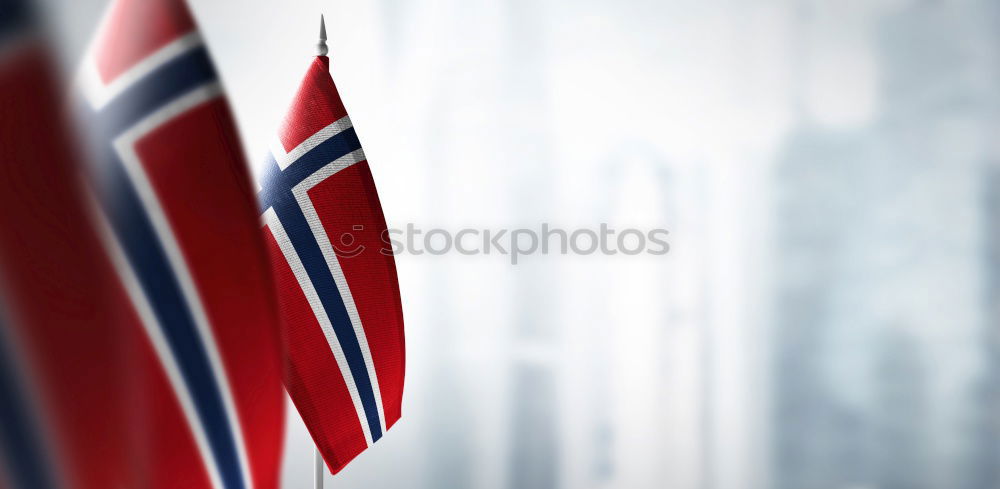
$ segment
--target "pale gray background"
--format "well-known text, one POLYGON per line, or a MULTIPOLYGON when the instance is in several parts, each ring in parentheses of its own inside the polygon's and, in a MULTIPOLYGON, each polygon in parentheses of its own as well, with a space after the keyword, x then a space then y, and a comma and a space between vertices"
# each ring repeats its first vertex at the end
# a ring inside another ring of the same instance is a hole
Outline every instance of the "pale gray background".
MULTIPOLYGON (((249 154, 258 161, 312 54, 319 12, 327 14, 334 74, 372 165, 389 224, 451 227, 561 226, 668 227, 673 250, 667 257, 530 257, 514 268, 504 256, 398 256, 408 340, 407 391, 402 422, 327 486, 367 488, 976 489, 1000 488, 1000 345, 996 304, 1000 287, 999 129, 1000 17, 996 3, 984 0, 622 0, 427 0, 331 1, 191 0, 232 100, 249 154)), ((103 0, 49 1, 70 65, 92 31, 103 0)), ((284 481, 290 489, 310 485, 311 444, 294 416, 288 434, 284 481)))

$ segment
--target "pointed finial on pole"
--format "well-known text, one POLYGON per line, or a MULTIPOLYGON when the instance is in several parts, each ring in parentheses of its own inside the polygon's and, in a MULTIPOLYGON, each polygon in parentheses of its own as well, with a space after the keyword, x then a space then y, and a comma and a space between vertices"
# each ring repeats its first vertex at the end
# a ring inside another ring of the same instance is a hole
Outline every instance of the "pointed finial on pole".
POLYGON ((321 23, 319 41, 317 45, 317 56, 326 56, 328 52, 328 47, 326 43, 327 39, 326 29, 325 24, 325 19, 321 13, 321 23))

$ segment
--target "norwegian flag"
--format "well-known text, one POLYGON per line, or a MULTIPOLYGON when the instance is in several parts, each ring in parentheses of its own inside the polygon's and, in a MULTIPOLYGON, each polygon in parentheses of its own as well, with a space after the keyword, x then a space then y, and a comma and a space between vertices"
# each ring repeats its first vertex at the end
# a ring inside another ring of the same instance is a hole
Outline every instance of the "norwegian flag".
POLYGON ((384 240, 387 228, 368 162, 329 72, 329 58, 322 55, 313 60, 283 122, 274 149, 261 174, 260 201, 265 238, 278 291, 286 360, 286 388, 331 472, 336 473, 384 434, 400 417, 405 362, 402 312, 394 260, 384 240))
POLYGON ((116 0, 112 4, 84 62, 80 80, 85 117, 94 131, 90 139, 94 160, 93 183, 97 212, 103 225, 106 245, 130 307, 124 312, 140 340, 134 384, 136 426, 140 427, 135 455, 140 487, 161 488, 271 489, 278 486, 284 417, 276 323, 276 309, 250 181, 232 117, 217 76, 191 14, 181 0, 116 0))

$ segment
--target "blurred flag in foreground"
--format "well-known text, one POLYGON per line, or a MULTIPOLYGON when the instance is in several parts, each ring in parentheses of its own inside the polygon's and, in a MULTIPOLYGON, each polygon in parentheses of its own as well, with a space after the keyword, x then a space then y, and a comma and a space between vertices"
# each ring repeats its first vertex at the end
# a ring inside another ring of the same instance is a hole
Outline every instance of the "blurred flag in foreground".
POLYGON ((279 139, 261 175, 260 199, 264 230, 278 292, 285 351, 285 386, 330 470, 335 473, 374 442, 399 419, 404 375, 404 344, 403 321, 394 260, 383 239, 387 228, 369 166, 330 73, 325 44, 320 43, 320 55, 312 62, 279 131, 279 139))
POLYGON ((22 489, 135 487, 130 461, 127 383, 122 329, 114 311, 110 270, 79 183, 81 166, 64 104, 63 89, 30 3, 22 0, 0 0, 0 487, 22 489))
POLYGON ((269 489, 277 487, 283 438, 283 401, 276 324, 276 306, 259 229, 256 205, 234 122, 212 63, 191 14, 182 0, 115 0, 109 10, 84 61, 80 78, 83 115, 87 123, 94 163, 93 182, 97 211, 117 278, 127 295, 128 314, 145 346, 135 360, 139 367, 131 384, 139 430, 134 455, 142 487, 165 488, 269 489))

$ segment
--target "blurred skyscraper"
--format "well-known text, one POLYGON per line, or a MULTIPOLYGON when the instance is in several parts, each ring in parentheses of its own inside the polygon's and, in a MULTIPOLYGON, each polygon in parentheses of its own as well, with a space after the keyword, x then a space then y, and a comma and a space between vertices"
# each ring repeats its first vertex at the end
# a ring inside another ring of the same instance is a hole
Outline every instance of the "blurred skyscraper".
POLYGON ((991 159, 984 168, 981 188, 983 208, 982 219, 985 243, 983 256, 985 269, 983 303, 984 312, 981 347, 984 357, 984 375, 974 389, 973 403, 981 406, 970 427, 975 437, 974 450, 977 455, 973 460, 974 467, 970 476, 977 487, 1000 487, 1000 167, 997 159, 991 159))
POLYGON ((786 489, 868 487, 891 489, 930 488, 990 489, 996 486, 996 460, 988 455, 995 433, 997 353, 990 345, 996 328, 994 299, 981 302, 983 283, 989 284, 998 264, 982 253, 981 223, 996 219, 982 202, 984 168, 997 158, 996 132, 998 28, 996 6, 982 1, 917 1, 888 7, 874 25, 873 46, 879 70, 879 98, 873 120, 855 128, 828 128, 805 116, 786 145, 777 168, 777 259, 774 340, 773 478, 776 487, 786 489))

